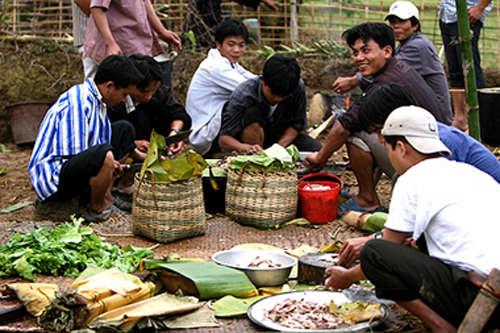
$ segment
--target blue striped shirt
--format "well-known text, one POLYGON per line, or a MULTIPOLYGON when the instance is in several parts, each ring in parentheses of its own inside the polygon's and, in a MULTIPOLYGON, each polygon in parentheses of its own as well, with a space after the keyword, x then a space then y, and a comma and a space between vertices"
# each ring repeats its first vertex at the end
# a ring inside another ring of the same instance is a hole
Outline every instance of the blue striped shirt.
POLYGON ((68 158, 96 145, 111 142, 111 126, 106 113, 106 105, 103 101, 100 93, 92 79, 87 79, 84 83, 73 87, 59 97, 55 104, 49 109, 40 127, 29 165, 29 172, 32 184, 38 197, 42 202, 56 192, 58 188, 60 172, 63 164, 68 158))
MULTIPOLYGON (((440 20, 447 24, 456 23, 458 19, 457 17, 456 0, 442 0, 439 6, 439 14, 440 20)), ((492 10, 493 4, 493 0, 491 2, 485 9, 482 15, 479 20, 481 21, 484 26, 487 14, 492 10)), ((479 2, 479 0, 467 0, 467 9, 476 6, 479 2)))

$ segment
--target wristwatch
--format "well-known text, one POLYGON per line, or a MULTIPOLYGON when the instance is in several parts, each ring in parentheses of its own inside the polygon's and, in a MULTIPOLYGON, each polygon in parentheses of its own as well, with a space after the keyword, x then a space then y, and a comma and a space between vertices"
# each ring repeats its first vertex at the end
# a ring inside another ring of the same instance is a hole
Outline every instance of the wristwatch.
POLYGON ((379 231, 374 234, 374 239, 383 239, 383 235, 382 231, 379 231))

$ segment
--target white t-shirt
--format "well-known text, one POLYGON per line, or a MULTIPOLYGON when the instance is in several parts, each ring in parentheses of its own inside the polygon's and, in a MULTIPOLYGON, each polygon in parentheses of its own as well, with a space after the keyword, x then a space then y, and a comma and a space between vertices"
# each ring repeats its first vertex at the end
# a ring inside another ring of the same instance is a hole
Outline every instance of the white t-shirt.
POLYGON ((190 142, 198 153, 203 154, 209 151, 212 142, 218 134, 220 130, 221 120, 221 111, 224 104, 229 100, 229 96, 238 85, 246 80, 257 76, 237 64, 232 64, 227 58, 223 57, 217 49, 210 49, 208 56, 200 65, 193 77, 189 87, 186 99, 186 111, 191 116, 193 124, 192 126, 193 130, 190 136, 190 142))
POLYGON ((500 215, 498 211, 500 204, 500 186, 492 177, 470 165, 441 158, 433 158, 421 162, 407 170, 397 181, 392 195, 388 219, 384 227, 392 230, 412 233, 414 239, 418 239, 424 233, 430 256, 438 258, 465 271, 473 270, 487 275, 494 268, 500 268, 500 215))

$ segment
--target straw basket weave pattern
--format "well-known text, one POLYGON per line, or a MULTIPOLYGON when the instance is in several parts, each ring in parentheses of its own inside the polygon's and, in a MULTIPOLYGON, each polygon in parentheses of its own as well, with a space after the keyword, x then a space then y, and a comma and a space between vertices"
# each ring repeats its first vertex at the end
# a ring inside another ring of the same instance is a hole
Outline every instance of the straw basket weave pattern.
POLYGON ((205 234, 205 221, 206 221, 201 177, 192 178, 192 179, 176 183, 172 183, 156 182, 145 179, 140 180, 138 173, 135 178, 135 183, 136 191, 134 195, 133 216, 133 234, 143 236, 164 243, 172 242, 177 240, 205 234))
POLYGON ((263 229, 269 229, 295 218, 297 210, 298 196, 296 171, 256 171, 236 170, 229 169, 225 198, 226 208, 226 215, 235 221, 243 225, 247 225, 263 229))

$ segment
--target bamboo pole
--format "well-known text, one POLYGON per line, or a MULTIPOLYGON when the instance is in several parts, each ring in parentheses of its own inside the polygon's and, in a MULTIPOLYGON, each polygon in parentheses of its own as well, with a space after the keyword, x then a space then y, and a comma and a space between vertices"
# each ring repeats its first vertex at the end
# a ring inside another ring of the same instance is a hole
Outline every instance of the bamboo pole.
POLYGON ((469 135, 474 138, 480 141, 479 110, 474 62, 472 51, 472 38, 469 23, 467 5, 466 0, 455 0, 457 8, 458 26, 462 63, 463 73, 465 85, 466 99, 466 109, 468 112, 469 135))
POLYGON ((291 8, 291 41, 293 46, 295 46, 295 42, 298 40, 298 36, 297 17, 297 1, 295 0, 291 0, 290 4, 291 8))

